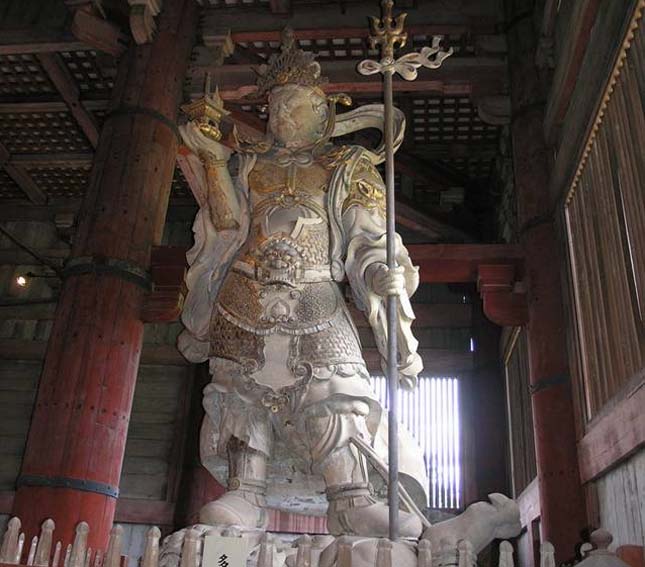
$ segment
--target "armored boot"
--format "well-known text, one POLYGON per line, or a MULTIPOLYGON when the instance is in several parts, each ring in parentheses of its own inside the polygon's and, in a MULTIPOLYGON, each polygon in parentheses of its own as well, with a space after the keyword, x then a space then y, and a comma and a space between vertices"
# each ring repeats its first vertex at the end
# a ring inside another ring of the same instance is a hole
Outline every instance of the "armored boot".
POLYGON ((232 437, 227 446, 229 467, 228 491, 221 497, 207 504, 200 511, 200 522, 209 525, 235 525, 244 527, 265 529, 268 525, 268 515, 266 511, 266 456, 262 453, 249 448, 245 443, 232 437))
MULTIPOLYGON (((327 522, 329 532, 334 535, 353 535, 375 537, 387 537, 389 533, 389 506, 374 497, 369 480, 366 459, 355 446, 349 444, 349 438, 355 435, 366 437, 365 417, 353 413, 311 418, 307 421, 310 440, 318 439, 312 445, 311 450, 314 466, 324 477, 328 502, 327 522)), ((400 529, 400 536, 407 538, 418 538, 422 531, 421 521, 416 515, 401 511, 399 515, 400 529)))

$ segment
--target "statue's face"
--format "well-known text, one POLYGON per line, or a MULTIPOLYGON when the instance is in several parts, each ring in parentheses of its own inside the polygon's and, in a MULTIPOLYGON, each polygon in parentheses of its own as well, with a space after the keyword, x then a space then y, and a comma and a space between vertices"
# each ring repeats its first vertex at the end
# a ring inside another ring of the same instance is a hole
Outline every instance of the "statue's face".
POLYGON ((286 147, 297 148, 313 144, 322 137, 326 129, 329 112, 327 100, 320 92, 312 88, 296 85, 285 85, 273 89, 269 96, 269 128, 278 142, 286 147))

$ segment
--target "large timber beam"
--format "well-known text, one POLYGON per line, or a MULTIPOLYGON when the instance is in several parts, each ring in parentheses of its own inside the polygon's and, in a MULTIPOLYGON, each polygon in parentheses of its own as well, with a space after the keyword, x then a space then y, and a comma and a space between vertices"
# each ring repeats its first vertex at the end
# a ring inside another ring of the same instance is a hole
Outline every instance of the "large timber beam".
POLYGON ((90 47, 85 43, 80 41, 70 33, 58 30, 45 30, 34 27, 24 29, 2 30, 2 36, 0 40, 0 55, 30 54, 39 53, 48 53, 62 51, 87 50, 90 47))
POLYGON ((407 203, 401 201, 397 199, 396 206, 396 224, 406 228, 428 239, 429 242, 472 242, 473 238, 466 233, 450 225, 440 221, 420 211, 416 208, 407 203))
POLYGON ((119 27, 110 21, 102 17, 98 11, 94 2, 89 1, 82 5, 77 5, 75 1, 67 3, 73 11, 73 19, 71 25, 71 31, 78 40, 93 48, 118 57, 122 55, 127 45, 128 39, 126 35, 122 33, 119 27))
MULTIPOLYGON (((395 92, 420 92, 459 96, 470 96, 474 98, 505 92, 507 78, 507 65, 503 57, 491 56, 465 56, 452 59, 440 68, 431 70, 423 69, 419 70, 419 79, 413 82, 409 82, 402 79, 395 79, 393 86, 395 92)), ((202 96, 204 82, 207 72, 211 75, 213 84, 218 85, 223 100, 244 102, 254 96, 256 89, 255 84, 257 76, 255 65, 245 64, 226 64, 218 66, 207 48, 202 47, 194 49, 195 61, 189 72, 190 92, 193 96, 202 96)), ((371 94, 375 95, 383 92, 380 76, 360 76, 356 71, 356 61, 352 60, 321 61, 323 73, 330 81, 322 87, 327 93, 371 94)))
POLYGON ((413 261, 421 270, 421 281, 427 283, 460 283, 477 282, 479 265, 513 265, 521 272, 524 255, 520 247, 515 245, 493 244, 412 244, 407 246, 413 261))
POLYGON ((408 176, 422 181, 426 184, 428 189, 439 191, 447 190, 453 187, 464 187, 469 181, 466 176, 457 172, 448 172, 434 168, 426 161, 401 149, 396 154, 396 169, 401 173, 408 176))
POLYGON ((523 282, 524 276, 524 256, 519 247, 512 245, 496 245, 474 244, 463 245, 421 244, 407 246, 413 262, 420 267, 420 281, 427 283, 457 283, 476 282, 483 302, 483 310, 488 319, 501 326, 513 326, 522 325, 528 322, 527 300, 523 282))
MULTIPOLYGON (((278 18, 264 8, 255 9, 225 11, 218 9, 204 9, 203 28, 203 37, 223 29, 229 29, 232 33, 251 32, 280 32, 287 24, 295 30, 297 39, 307 33, 321 33, 315 31, 316 23, 330 29, 345 28, 354 29, 367 34, 369 30, 367 23, 370 16, 378 15, 378 5, 372 2, 361 2, 343 3, 342 8, 336 1, 311 5, 299 5, 297 12, 286 18, 278 18)), ((454 34, 467 33, 490 34, 495 33, 498 16, 486 3, 479 0, 461 0, 452 9, 448 2, 438 11, 434 2, 415 2, 415 6, 404 9, 408 14, 406 29, 409 35, 422 33, 429 34, 454 34)))

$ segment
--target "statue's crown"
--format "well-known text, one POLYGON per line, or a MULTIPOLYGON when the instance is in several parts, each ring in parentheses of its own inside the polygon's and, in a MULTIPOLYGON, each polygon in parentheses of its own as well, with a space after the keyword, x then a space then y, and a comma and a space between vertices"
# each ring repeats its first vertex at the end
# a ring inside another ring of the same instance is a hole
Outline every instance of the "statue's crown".
POLYGON ((263 96, 276 86, 291 84, 316 87, 327 81, 321 75, 321 67, 314 59, 314 54, 304 51, 297 46, 293 31, 290 27, 282 30, 280 52, 269 57, 268 65, 263 65, 257 70, 258 75, 257 86, 259 95, 263 96))

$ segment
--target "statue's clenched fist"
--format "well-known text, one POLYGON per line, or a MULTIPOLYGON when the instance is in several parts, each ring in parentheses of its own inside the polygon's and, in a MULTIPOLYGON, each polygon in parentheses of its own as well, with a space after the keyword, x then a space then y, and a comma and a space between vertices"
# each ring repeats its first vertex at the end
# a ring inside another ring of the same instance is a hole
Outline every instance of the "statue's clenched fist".
POLYGON ((404 267, 397 267, 390 270, 386 264, 378 263, 370 267, 369 271, 371 278, 371 288, 373 292, 382 297, 386 297, 390 295, 399 296, 403 294, 405 290, 405 282, 404 267))

